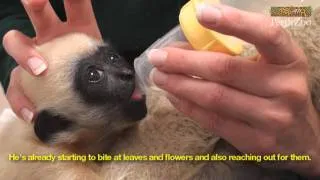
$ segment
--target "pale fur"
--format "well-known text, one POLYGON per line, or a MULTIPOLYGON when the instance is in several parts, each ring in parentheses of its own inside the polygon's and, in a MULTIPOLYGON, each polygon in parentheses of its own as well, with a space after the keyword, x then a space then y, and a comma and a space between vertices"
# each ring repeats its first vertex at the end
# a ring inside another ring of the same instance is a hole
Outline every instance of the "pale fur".
POLYGON ((94 40, 82 34, 74 34, 67 36, 58 38, 36 48, 45 60, 47 59, 49 69, 44 76, 38 77, 32 76, 24 70, 21 76, 22 80, 21 81, 27 95, 36 105, 38 111, 45 109, 50 109, 60 113, 60 114, 75 117, 78 122, 85 121, 81 124, 89 125, 93 122, 88 122, 93 118, 97 118, 96 109, 91 109, 91 111, 83 114, 83 110, 90 108, 85 103, 81 102, 81 98, 75 94, 71 82, 73 82, 75 68, 77 61, 84 57, 88 56, 95 52, 102 43, 94 40))
MULTIPOLYGON (((65 147, 49 147, 38 141, 34 134, 32 126, 18 119, 7 111, 0 118, 0 140, 1 144, 0 153, 0 177, 6 177, 6 179, 47 179, 109 179, 113 180, 128 179, 191 179, 200 172, 207 162, 119 162, 105 163, 97 167, 94 163, 82 164, 73 162, 65 163, 14 163, 7 160, 8 154, 13 152, 26 154, 31 153, 70 153, 65 147)), ((233 153, 234 149, 229 149, 224 146, 215 146, 219 138, 198 126, 195 122, 176 111, 163 94, 163 92, 156 89, 150 89, 147 95, 148 114, 145 119, 122 135, 108 154, 124 153, 134 155, 158 155, 164 153, 193 155, 220 152, 233 153)), ((74 63, 81 57, 90 55, 100 43, 80 34, 75 34, 57 39, 37 48, 49 62, 49 70, 45 77, 35 78, 25 74, 22 82, 28 96, 37 105, 38 110, 50 108, 60 113, 72 114, 85 124, 92 118, 96 118, 98 112, 93 109, 92 113, 82 113, 83 109, 90 109, 74 93, 70 85, 74 63), (61 56, 63 51, 74 47, 74 51, 69 51, 61 56), (39 88, 40 83, 44 88, 39 88)), ((313 19, 312 27, 298 28, 288 28, 292 35, 303 47, 309 59, 310 69, 310 85, 314 102, 317 106, 320 98, 320 62, 320 13, 318 9, 313 19)), ((219 180, 219 175, 223 175, 228 179, 232 179, 233 167, 238 168, 240 172, 247 165, 235 166, 219 162, 212 165, 212 171, 219 180)), ((253 168, 254 171, 248 171, 248 177, 259 170, 253 168)))

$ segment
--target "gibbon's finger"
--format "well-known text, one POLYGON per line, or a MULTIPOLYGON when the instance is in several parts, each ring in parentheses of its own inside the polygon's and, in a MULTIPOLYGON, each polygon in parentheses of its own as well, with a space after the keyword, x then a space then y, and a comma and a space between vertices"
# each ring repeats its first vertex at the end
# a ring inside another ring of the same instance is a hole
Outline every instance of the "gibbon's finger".
POLYGON ((297 46, 289 35, 278 23, 274 23, 271 17, 266 16, 261 14, 243 11, 241 10, 224 5, 217 5, 203 4, 198 6, 197 11, 197 16, 200 23, 205 26, 216 31, 229 35, 235 36, 240 38, 246 41, 256 45, 261 55, 265 56, 269 63, 276 64, 288 64, 292 62, 297 59, 297 55, 299 55, 300 51, 294 51, 291 49, 297 49, 297 46))
POLYGON ((181 75, 171 74, 167 74, 157 70, 158 69, 153 69, 151 73, 151 77, 153 80, 155 85, 164 90, 172 94, 180 97, 186 100, 196 104, 200 107, 209 111, 215 112, 235 118, 240 119, 253 126, 260 128, 264 128, 270 122, 263 115, 264 110, 270 107, 271 103, 269 100, 248 94, 228 87, 220 84, 181 75))
POLYGON ((28 98, 24 95, 23 91, 20 85, 20 79, 19 75, 20 71, 20 67, 16 67, 11 73, 10 83, 9 84, 7 94, 8 102, 10 103, 11 107, 16 114, 28 122, 32 121, 34 117, 34 112, 35 108, 28 98))
POLYGON ((206 110, 196 104, 173 95, 169 94, 168 97, 169 101, 180 111, 188 116, 200 124, 200 126, 209 130, 224 139, 237 148, 243 152, 250 151, 254 150, 255 146, 260 143, 261 143, 261 139, 262 133, 255 129, 254 129, 242 121, 231 118, 216 113, 211 111, 206 110), (247 140, 250 139, 250 141, 247 140))
POLYGON ((49 1, 50 0, 22 0, 22 3, 32 23, 36 33, 36 40, 40 42, 42 41, 41 39, 46 37, 48 33, 57 27, 57 24, 61 23, 60 19, 58 17, 52 7, 49 1))
POLYGON ((8 54, 13 57, 13 59, 27 71, 31 74, 35 75, 39 75, 43 73, 47 68, 48 67, 47 62, 43 60, 43 59, 36 51, 33 46, 34 45, 32 39, 31 39, 20 32, 15 30, 11 30, 4 35, 3 40, 3 45, 8 54))

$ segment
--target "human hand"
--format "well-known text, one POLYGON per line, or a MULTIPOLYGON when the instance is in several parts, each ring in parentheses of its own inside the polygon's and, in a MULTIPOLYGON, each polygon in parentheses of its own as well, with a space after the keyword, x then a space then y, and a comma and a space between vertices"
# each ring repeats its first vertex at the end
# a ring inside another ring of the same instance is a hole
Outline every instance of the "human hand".
POLYGON ((177 109, 199 122, 204 127, 214 132, 230 143, 243 153, 264 154, 276 154, 289 155, 293 153, 301 155, 311 155, 312 161, 296 162, 290 160, 280 164, 287 168, 310 175, 320 175, 319 122, 318 113, 312 103, 308 82, 308 61, 303 51, 281 26, 273 23, 271 19, 262 15, 246 12, 222 5, 204 5, 198 8, 198 20, 202 25, 225 34, 236 36, 255 45, 260 53, 259 61, 253 62, 251 57, 230 56, 225 54, 213 52, 202 52, 169 47, 150 51, 148 55, 151 62, 155 67, 150 76, 154 84, 169 93, 168 98, 177 109))
POLYGON ((67 18, 67 22, 62 22, 57 16, 48 0, 22 0, 22 3, 32 23, 37 37, 30 38, 18 31, 14 30, 7 32, 3 38, 3 45, 8 54, 14 58, 19 65, 12 72, 10 82, 7 93, 8 100, 13 110, 17 115, 30 122, 33 118, 35 113, 35 109, 32 103, 24 94, 20 84, 19 76, 20 68, 23 68, 31 74, 38 76, 44 74, 48 66, 47 62, 37 52, 33 46, 47 42, 56 37, 73 32, 80 32, 85 33, 97 39, 102 39, 94 14, 91 3, 91 0, 65 0, 64 2, 67 18))

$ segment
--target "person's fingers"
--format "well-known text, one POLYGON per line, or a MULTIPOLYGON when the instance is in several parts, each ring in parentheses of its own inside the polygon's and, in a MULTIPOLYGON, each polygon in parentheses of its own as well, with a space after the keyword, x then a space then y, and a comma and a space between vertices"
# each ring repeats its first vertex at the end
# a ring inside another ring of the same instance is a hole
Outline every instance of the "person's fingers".
POLYGON ((14 30, 11 30, 4 35, 3 40, 3 45, 8 54, 14 58, 16 62, 20 65, 31 74, 35 75, 39 75, 43 73, 47 68, 47 64, 34 48, 33 45, 34 45, 32 39, 31 39, 18 31, 14 30))
POLYGON ((13 111, 20 117, 29 122, 31 122, 34 117, 34 112, 35 108, 28 98, 24 95, 22 88, 21 90, 19 74, 21 69, 19 68, 21 67, 16 67, 11 73, 10 83, 9 84, 7 92, 7 97, 13 111))
POLYGON ((251 151, 255 148, 259 147, 263 148, 268 146, 269 141, 261 142, 262 138, 266 139, 259 130, 253 128, 248 125, 240 120, 235 119, 210 111, 204 109, 196 104, 181 98, 177 97, 173 95, 169 94, 168 97, 169 101, 180 111, 188 116, 192 119, 199 123, 199 125, 213 132, 217 135, 221 137, 243 152, 251 151), (250 141, 247 140, 250 139, 250 141), (261 145, 258 144, 261 143, 261 145))
POLYGON ((74 24, 87 24, 93 22, 95 22, 95 17, 92 6, 91 1, 92 0, 65 0, 64 2, 67 18, 69 23, 74 24))
POLYGON ((271 18, 261 14, 243 11, 230 7, 224 5, 220 5, 200 4, 197 9, 197 16, 200 23, 209 28, 222 33, 238 37, 246 41, 256 45, 261 55, 266 56, 269 63, 280 64, 288 64, 297 59, 297 56, 300 57, 302 52, 298 51, 292 51, 292 49, 299 49, 296 43, 294 43, 287 32, 278 24, 273 22, 271 18))
POLYGON ((273 95, 276 91, 269 82, 275 78, 267 75, 272 74, 273 77, 279 73, 271 72, 271 66, 277 66, 272 64, 265 64, 252 62, 243 57, 236 57, 220 53, 208 52, 200 52, 175 48, 165 48, 163 49, 155 49, 150 51, 148 55, 150 62, 158 69, 165 72, 177 74, 182 74, 199 77, 207 80, 221 83, 241 90, 246 92, 265 97, 273 95))
POLYGON ((57 26, 61 21, 60 20, 53 9, 49 1, 50 0, 22 0, 22 3, 32 23, 36 33, 37 37, 36 36, 36 41, 39 41, 39 43, 43 42, 42 38, 45 38, 50 31, 54 31, 57 26))
POLYGON ((270 123, 269 116, 265 115, 268 109, 272 106, 272 102, 266 99, 255 96, 250 95, 223 85, 199 79, 197 79, 181 75, 171 74, 167 74, 157 70, 158 69, 153 69, 151 73, 151 77, 155 85, 160 88, 174 95, 186 100, 194 103, 203 108, 214 112, 218 112, 223 115, 227 115, 231 117, 243 120, 251 125, 259 128, 263 128, 270 123))
POLYGON ((101 39, 101 36, 96 20, 92 5, 91 0, 64 0, 64 4, 67 17, 67 23, 71 25, 71 26, 75 26, 88 28, 90 28, 84 31, 90 35, 98 39, 101 39))

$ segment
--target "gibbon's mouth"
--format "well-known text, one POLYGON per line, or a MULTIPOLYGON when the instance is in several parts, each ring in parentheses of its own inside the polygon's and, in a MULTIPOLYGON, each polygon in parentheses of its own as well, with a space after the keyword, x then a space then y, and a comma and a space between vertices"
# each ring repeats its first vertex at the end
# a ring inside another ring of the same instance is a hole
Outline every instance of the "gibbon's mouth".
POLYGON ((145 95, 138 89, 140 88, 135 88, 131 96, 131 100, 134 101, 143 101, 145 99, 145 95))

